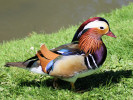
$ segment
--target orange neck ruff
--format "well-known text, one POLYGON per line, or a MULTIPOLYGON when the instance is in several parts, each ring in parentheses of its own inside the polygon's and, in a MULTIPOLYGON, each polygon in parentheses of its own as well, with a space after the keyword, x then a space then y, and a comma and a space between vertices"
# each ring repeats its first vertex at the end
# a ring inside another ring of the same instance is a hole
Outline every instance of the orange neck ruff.
POLYGON ((89 53, 93 54, 96 50, 100 48, 103 43, 101 39, 100 37, 99 39, 100 35, 98 35, 98 31, 94 30, 96 31, 91 31, 91 35, 90 32, 87 32, 82 35, 79 39, 79 46, 80 50, 81 50, 85 52, 85 54, 89 54, 89 53))

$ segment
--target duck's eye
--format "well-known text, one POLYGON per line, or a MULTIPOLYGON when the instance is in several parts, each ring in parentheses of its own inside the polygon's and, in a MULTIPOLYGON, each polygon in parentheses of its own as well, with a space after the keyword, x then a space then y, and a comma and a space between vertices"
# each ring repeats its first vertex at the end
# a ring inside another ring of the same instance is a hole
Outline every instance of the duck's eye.
POLYGON ((104 30, 103 29, 105 28, 101 26, 100 29, 104 30))

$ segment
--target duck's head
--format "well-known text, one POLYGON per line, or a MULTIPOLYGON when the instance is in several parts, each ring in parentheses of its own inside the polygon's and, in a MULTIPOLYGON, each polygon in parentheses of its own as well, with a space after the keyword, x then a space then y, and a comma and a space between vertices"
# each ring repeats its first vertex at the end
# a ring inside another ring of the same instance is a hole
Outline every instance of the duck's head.
POLYGON ((92 18, 91 18, 87 20, 82 24, 81 25, 76 32, 72 41, 73 42, 74 41, 78 41, 80 37, 84 34, 88 34, 88 35, 98 39, 101 39, 102 36, 105 35, 116 38, 116 36, 112 33, 110 29, 109 24, 104 18, 98 17, 94 17, 92 18))
POLYGON ((84 51, 86 55, 87 54, 91 53, 91 54, 95 53, 96 50, 100 50, 98 49, 103 45, 104 45, 101 38, 104 34, 105 35, 116 38, 116 36, 112 33, 110 29, 109 24, 104 18, 98 17, 94 17, 92 18, 91 18, 86 21, 82 24, 81 25, 75 34, 74 38, 73 38, 72 42, 77 41, 79 42, 79 46, 80 50, 84 51))

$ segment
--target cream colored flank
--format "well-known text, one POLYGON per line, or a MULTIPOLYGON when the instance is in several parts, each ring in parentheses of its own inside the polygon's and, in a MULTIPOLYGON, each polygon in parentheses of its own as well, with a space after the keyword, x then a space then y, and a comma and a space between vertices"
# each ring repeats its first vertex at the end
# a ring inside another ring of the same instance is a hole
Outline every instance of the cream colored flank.
POLYGON ((61 77, 59 76, 63 77, 67 77, 65 78, 71 77, 80 72, 87 70, 87 68, 84 62, 84 56, 78 55, 72 55, 70 56, 63 56, 62 58, 55 62, 54 67, 54 68, 50 73, 51 76, 54 76, 61 77))

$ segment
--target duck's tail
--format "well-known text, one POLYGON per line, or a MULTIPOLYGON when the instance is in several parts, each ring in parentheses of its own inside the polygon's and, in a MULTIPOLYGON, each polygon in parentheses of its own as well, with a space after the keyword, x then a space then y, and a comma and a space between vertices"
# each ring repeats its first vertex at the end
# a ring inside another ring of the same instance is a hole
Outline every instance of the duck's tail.
POLYGON ((26 64, 22 62, 9 62, 5 64, 5 67, 11 67, 11 66, 15 67, 26 68, 26 64))
POLYGON ((37 54, 33 57, 32 57, 27 60, 23 62, 9 62, 5 64, 5 67, 11 67, 9 66, 16 67, 27 69, 33 72, 40 73, 44 73, 42 72, 47 73, 46 67, 49 62, 59 56, 58 54, 51 52, 53 51, 48 50, 48 48, 44 45, 42 45, 40 49, 42 50, 37 51, 37 54))

